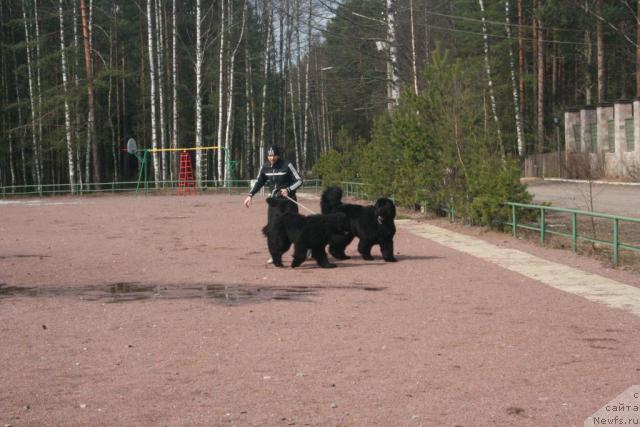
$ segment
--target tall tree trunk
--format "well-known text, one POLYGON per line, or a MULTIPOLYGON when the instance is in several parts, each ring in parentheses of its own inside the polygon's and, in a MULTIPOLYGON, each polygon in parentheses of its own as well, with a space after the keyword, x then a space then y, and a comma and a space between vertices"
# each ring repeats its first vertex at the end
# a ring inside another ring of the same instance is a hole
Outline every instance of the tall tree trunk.
POLYGON ((517 152, 518 156, 523 157, 524 155, 524 141, 522 129, 522 117, 521 115, 518 88, 516 81, 515 63, 512 44, 511 43, 511 37, 510 8, 510 0, 505 0, 505 26, 509 43, 509 55, 511 76, 512 88, 512 93, 514 105, 514 115, 516 128, 517 142, 517 152))
MULTIPOLYGON (((156 109, 156 72, 153 24, 152 0, 147 0, 147 22, 148 44, 149 69, 150 85, 150 98, 151 120, 151 137, 152 149, 154 150, 158 149, 157 136, 156 109)), ((161 168, 160 159, 157 152, 153 152, 152 154, 154 169, 154 177, 155 187, 159 189, 161 177, 161 168)))
POLYGON ((264 157, 265 153, 265 135, 266 113, 266 102, 267 92, 268 76, 270 56, 270 45, 272 36, 271 32, 272 28, 273 11, 270 0, 267 0, 266 4, 265 15, 267 30, 264 55, 264 64, 261 107, 260 141, 259 142, 260 144, 257 163, 255 164, 256 168, 260 166, 260 163, 264 157))
POLYGON ((255 120, 255 103, 253 89, 253 71, 248 46, 249 48, 248 36, 245 39, 245 72, 247 77, 245 83, 246 111, 246 135, 245 139, 248 146, 244 153, 246 153, 244 166, 242 176, 246 176, 244 173, 245 170, 251 170, 253 166, 256 152, 257 150, 256 143, 255 120))
POLYGON ((537 29, 536 33, 537 37, 537 129, 536 134, 537 138, 537 152, 542 153, 544 146, 545 131, 544 124, 544 92, 545 74, 544 41, 544 35, 539 15, 540 2, 537 0, 536 17, 535 21, 537 29))
MULTIPOLYGON (((75 97, 74 106, 74 130, 76 149, 77 177, 80 191, 82 191, 83 185, 82 150, 82 146, 80 143, 80 111, 78 97, 75 97)), ((78 15, 75 1, 73 7, 73 41, 74 63, 74 84, 76 93, 80 94, 79 77, 79 71, 80 67, 79 62, 80 52, 78 38, 78 15)), ((87 183, 89 180, 88 175, 85 175, 87 183)))
POLYGON ((395 1, 397 0, 386 0, 387 26, 387 30, 386 39, 388 47, 387 70, 387 109, 390 111, 394 110, 397 105, 399 97, 399 84, 397 60, 396 32, 395 25, 396 6, 395 1))
MULTIPOLYGON (((118 182, 118 151, 116 139, 116 130, 113 123, 112 107, 113 91, 113 78, 110 72, 108 82, 107 105, 107 119, 111 136, 112 171, 112 182, 118 182)), ((115 0, 112 1, 110 10, 112 14, 110 21, 111 31, 110 30, 111 37, 109 37, 109 71, 113 70, 113 51, 114 41, 117 41, 117 35, 114 29, 114 22, 117 15, 114 14, 115 8, 115 0)))
MULTIPOLYGON (((232 137, 231 130, 233 121, 232 120, 233 115, 234 85, 235 58, 243 38, 244 34, 248 1, 249 0, 244 0, 241 29, 236 46, 232 51, 229 60, 230 61, 229 68, 228 98, 227 117, 225 136, 225 157, 226 161, 224 179, 226 186, 230 178, 230 163, 232 152, 232 137)), ((232 16, 233 10, 230 3, 229 8, 229 21, 228 25, 231 29, 233 25, 233 18, 232 16)))
MULTIPOLYGON (((177 97, 178 99, 177 90, 177 48, 176 50, 177 43, 176 0, 172 0, 172 78, 172 88, 173 92, 172 97, 172 129, 171 148, 177 149, 178 145, 178 118, 177 97)), ((175 180, 176 163, 177 157, 175 151, 172 151, 171 172, 171 180, 175 180)))
MULTIPOLYGON (((27 127, 26 129, 26 125, 23 129, 22 136, 20 139, 20 151, 22 182, 23 185, 27 185, 27 177, 26 166, 27 164, 25 150, 27 127)), ((14 84, 16 96, 17 109, 18 117, 18 123, 23 123, 22 108, 21 109, 18 74, 16 71, 14 74, 14 84)), ((18 63, 16 50, 13 51, 14 68, 17 70, 18 63)), ((16 45, 15 37, 15 33, 14 35, 13 44, 16 45)))
POLYGON ((75 175, 75 166, 73 149, 72 144, 72 136, 70 108, 68 98, 68 86, 66 48, 64 38, 63 4, 63 0, 59 0, 59 13, 60 35, 61 59, 61 68, 63 83, 64 111, 65 119, 65 128, 67 155, 69 182, 72 194, 75 194, 76 190, 75 175))
POLYGON ((489 58, 489 49, 484 6, 482 0, 478 0, 482 15, 481 14, 484 44, 484 56, 485 66, 492 113, 496 127, 499 149, 502 156, 504 156, 505 152, 502 141, 500 124, 498 118, 496 102, 493 86, 492 76, 489 58))
POLYGON ((218 150, 217 173, 217 178, 221 178, 223 173, 223 159, 226 158, 227 153, 223 152, 224 146, 223 134, 224 124, 224 111, 223 107, 224 103, 224 69, 225 71, 224 61, 226 22, 226 11, 225 13, 226 0, 221 0, 220 44, 219 57, 219 75, 218 98, 218 118, 217 141, 218 150))
MULTIPOLYGON (((293 85, 294 73, 290 73, 289 80, 289 89, 291 106, 292 126, 294 145, 295 158, 296 163, 300 168, 301 160, 299 142, 298 137, 298 133, 296 123, 297 122, 296 115, 296 108, 294 99, 295 97, 295 93, 293 85)), ((289 67, 291 66, 290 58, 288 59, 289 67)))
POLYGON ((602 0, 597 0, 597 12, 598 17, 596 25, 597 60, 597 80, 598 102, 604 102, 606 99, 605 70, 604 41, 602 15, 602 0))
MULTIPOLYGON (((302 109, 303 102, 302 98, 303 94, 302 87, 302 75, 303 71, 302 66, 302 51, 300 34, 301 30, 300 20, 301 14, 301 4, 302 0, 295 0, 296 22, 296 57, 297 71, 295 75, 297 87, 296 97, 297 108, 299 112, 297 116, 298 128, 299 129, 298 134, 301 136, 297 137, 295 127, 294 130, 294 143, 296 147, 296 164, 299 169, 304 167, 304 163, 303 159, 305 158, 305 149, 302 135, 305 124, 304 123, 305 118, 302 109), (298 156, 298 147, 300 152, 298 156)), ((293 96, 292 97, 292 122, 296 124, 296 109, 293 102, 293 96)), ((307 45, 311 42, 307 39, 307 45)), ((290 89, 291 93, 293 94, 293 89, 290 89)))
MULTIPOLYGON (((281 61, 283 65, 281 79, 281 84, 280 101, 282 109, 282 114, 280 118, 281 131, 281 135, 279 139, 281 141, 282 149, 286 151, 288 142, 288 125, 287 121, 288 103, 287 94, 288 92, 287 85, 290 74, 291 62, 292 28, 291 19, 290 4, 291 0, 287 0, 284 7, 280 10, 281 14, 281 22, 284 22, 280 31, 281 41, 281 61), (283 36, 283 31, 286 31, 283 36)), ((295 112, 291 110, 292 119, 295 120, 295 112)))
POLYGON ((195 127, 196 164, 196 184, 198 188, 202 187, 203 175, 202 142, 202 68, 204 56, 202 45, 202 27, 201 4, 201 0, 196 0, 196 49, 195 68, 196 80, 195 84, 196 88, 195 105, 196 120, 195 127))
POLYGON ((635 69, 636 77, 636 96, 640 97, 640 0, 637 0, 637 7, 636 15, 637 19, 636 28, 636 71, 635 69))
MULTIPOLYGON (((585 102, 588 106, 592 104, 592 79, 591 75, 592 63, 592 54, 591 33, 588 27, 586 27, 584 37, 585 41, 585 53, 586 67, 584 67, 585 79, 585 102)), ((587 15, 589 10, 589 0, 585 0, 584 5, 584 9, 587 15)))
POLYGON ((87 14, 85 0, 80 0, 81 8, 81 14, 85 56, 85 66, 87 78, 88 112, 88 127, 87 129, 89 145, 91 148, 93 172, 93 179, 96 187, 100 181, 100 168, 98 150, 97 144, 95 138, 95 111, 94 100, 93 77, 91 61, 91 50, 89 44, 89 30, 87 22, 87 14))
POLYGON ((302 138, 302 163, 297 165, 301 170, 302 174, 306 170, 308 163, 309 129, 309 115, 310 93, 309 77, 310 73, 310 54, 312 47, 311 28, 313 12, 313 4, 312 0, 309 0, 308 8, 309 7, 307 23, 307 41, 308 45, 306 66, 305 71, 305 91, 304 108, 302 112, 304 121, 304 124, 302 138))
MULTIPOLYGON (((160 146, 163 150, 167 148, 165 116, 165 110, 164 106, 165 102, 164 93, 164 56, 163 51, 164 29, 162 9, 162 1, 156 0, 155 9, 156 34, 157 38, 156 48, 158 79, 157 83, 158 89, 159 120, 160 134, 160 146)), ((167 179, 167 172, 168 168, 166 151, 161 151, 161 173, 163 184, 167 179)))
POLYGON ((410 0, 410 19, 411 41, 411 50, 412 68, 413 86, 415 95, 418 95, 418 85, 416 57, 415 37, 414 26, 414 15, 413 0, 410 0))
POLYGON ((430 36, 429 23, 429 19, 428 2, 425 5, 424 23, 425 45, 425 51, 424 49, 425 58, 424 63, 429 65, 430 59, 430 36))
MULTIPOLYGON (((12 187, 16 185, 16 178, 13 155, 13 139, 14 131, 8 128, 11 126, 11 114, 6 110, 2 112, 3 126, 2 130, 7 133, 8 151, 8 158, 10 177, 10 184, 12 187)), ((0 47, 0 58, 2 65, 0 69, 2 76, 2 81, 4 100, 4 105, 9 105, 10 101, 9 91, 7 61, 7 51, 2 47, 0 47)), ((5 39, 4 26, 0 25, 0 38, 4 43, 5 39)), ((0 16, 7 16, 4 8, 4 4, 0 2, 0 16)), ((8 15, 10 15, 10 11, 8 11, 8 15)), ((18 98, 15 102, 19 102, 18 98)))
MULTIPOLYGON (((34 8, 34 20, 35 34, 36 56, 35 64, 37 89, 37 111, 38 137, 39 143, 42 147, 43 142, 42 107, 42 96, 41 73, 40 35, 39 28, 38 6, 37 0, 33 0, 34 8)), ((42 156, 37 159, 38 163, 38 167, 42 173, 44 173, 42 156)))
POLYGON ((30 43, 31 43, 24 1, 22 1, 22 9, 24 24, 26 48, 28 80, 29 84, 30 103, 31 109, 31 117, 32 121, 31 126, 32 130, 33 158, 33 172, 35 184, 40 188, 42 183, 41 180, 41 173, 39 165, 39 144, 37 139, 36 118, 35 98, 33 76, 31 62, 31 54, 30 43))
MULTIPOLYGON (((525 112, 525 58, 524 35, 523 36, 524 28, 524 11, 523 0, 518 0, 518 53, 519 75, 519 103, 521 116, 524 118, 525 112)), ((525 154, 526 148, 526 144, 523 148, 522 156, 525 154)), ((523 120, 523 132, 524 130, 524 119, 523 120)))

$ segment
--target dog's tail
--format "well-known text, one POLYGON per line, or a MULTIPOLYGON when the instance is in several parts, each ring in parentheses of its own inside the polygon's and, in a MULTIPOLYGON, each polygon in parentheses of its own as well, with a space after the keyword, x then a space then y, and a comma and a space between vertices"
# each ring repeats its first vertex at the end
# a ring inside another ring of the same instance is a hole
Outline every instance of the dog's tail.
POLYGON ((324 214, 333 213, 342 204, 342 200, 343 193, 341 188, 333 186, 335 187, 329 187, 322 193, 321 200, 321 212, 324 214))

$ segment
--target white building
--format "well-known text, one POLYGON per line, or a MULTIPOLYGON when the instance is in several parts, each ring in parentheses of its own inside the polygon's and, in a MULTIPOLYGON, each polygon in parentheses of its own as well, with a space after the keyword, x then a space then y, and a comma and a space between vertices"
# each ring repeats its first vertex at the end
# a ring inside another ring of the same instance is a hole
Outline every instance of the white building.
POLYGON ((576 171, 576 163, 583 162, 591 165, 591 174, 613 178, 625 178, 637 176, 640 171, 640 97, 635 100, 622 100, 612 103, 603 103, 595 107, 589 106, 578 109, 569 109, 564 113, 565 136, 565 156, 567 171, 576 171))

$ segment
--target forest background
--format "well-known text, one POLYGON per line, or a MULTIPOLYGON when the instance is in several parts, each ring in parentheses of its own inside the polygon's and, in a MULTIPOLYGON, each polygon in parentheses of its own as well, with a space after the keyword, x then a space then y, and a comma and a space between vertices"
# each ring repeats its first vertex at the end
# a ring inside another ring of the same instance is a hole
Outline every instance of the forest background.
MULTIPOLYGON (((128 138, 135 138, 141 148, 195 148, 215 146, 218 150, 196 150, 194 157, 197 186, 253 177, 264 160, 265 147, 275 142, 306 176, 321 176, 325 184, 356 180, 367 184, 370 195, 393 195, 401 205, 450 206, 472 219, 490 224, 504 214, 501 202, 530 200, 520 181, 519 160, 528 154, 556 151, 563 113, 568 108, 640 96, 640 1, 622 0, 169 0, 0 0, 0 187, 69 183, 72 192, 92 183, 135 180, 137 160, 125 151, 128 138)), ((152 153, 151 174, 156 187, 177 179, 177 152, 152 153)))

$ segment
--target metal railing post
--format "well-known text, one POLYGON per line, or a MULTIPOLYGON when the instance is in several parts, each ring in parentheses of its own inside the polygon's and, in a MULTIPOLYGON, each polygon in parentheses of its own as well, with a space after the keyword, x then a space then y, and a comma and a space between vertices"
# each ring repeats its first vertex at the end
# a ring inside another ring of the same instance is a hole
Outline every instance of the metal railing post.
POLYGON ((572 249, 575 253, 577 249, 577 215, 574 211, 572 214, 572 249))
POLYGON ((615 266, 617 266, 619 261, 619 234, 618 236, 619 228, 619 221, 617 218, 613 219, 613 262, 615 266))
POLYGON ((545 235, 545 225, 546 227, 545 220, 545 211, 544 207, 541 207, 540 211, 540 243, 544 245, 545 235))
POLYGON ((515 237, 517 237, 517 220, 516 207, 515 205, 511 205, 512 209, 512 235, 515 237))

